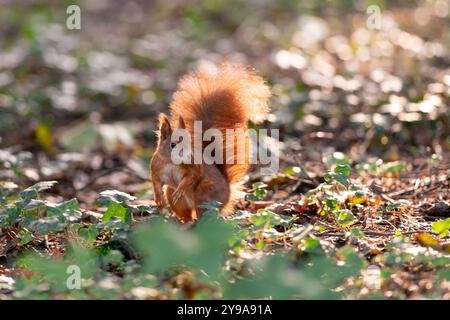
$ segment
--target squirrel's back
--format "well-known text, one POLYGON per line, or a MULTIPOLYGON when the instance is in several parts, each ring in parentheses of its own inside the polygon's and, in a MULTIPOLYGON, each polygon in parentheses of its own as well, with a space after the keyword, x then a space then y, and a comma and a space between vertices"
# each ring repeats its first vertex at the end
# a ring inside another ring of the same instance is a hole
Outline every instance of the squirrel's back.
MULTIPOLYGON (((227 129, 242 129, 246 132, 248 121, 259 123, 264 120, 269 110, 268 101, 271 93, 265 82, 253 69, 242 66, 233 66, 226 63, 216 68, 208 69, 201 69, 190 73, 181 79, 170 106, 173 122, 181 116, 184 120, 187 131, 193 134, 194 121, 202 121, 202 131, 212 128, 220 129, 224 134, 227 129)), ((246 138, 245 163, 237 163, 237 142, 232 145, 225 143, 225 137, 223 151, 230 150, 234 155, 236 162, 217 165, 232 185, 242 179, 246 173, 249 166, 248 158, 249 152, 248 138, 246 138)))

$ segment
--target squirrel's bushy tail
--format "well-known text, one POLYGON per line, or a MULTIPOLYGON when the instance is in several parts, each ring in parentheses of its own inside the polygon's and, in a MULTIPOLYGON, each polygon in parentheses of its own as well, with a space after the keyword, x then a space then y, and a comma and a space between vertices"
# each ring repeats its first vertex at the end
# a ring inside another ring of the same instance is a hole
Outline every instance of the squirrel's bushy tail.
POLYGON ((224 140, 223 149, 225 157, 234 156, 235 162, 217 165, 225 175, 230 183, 234 184, 243 178, 249 166, 249 139, 245 138, 245 162, 239 161, 237 143, 225 142, 226 129, 241 129, 247 132, 247 125, 248 121, 259 123, 264 120, 269 110, 268 101, 271 94, 269 89, 265 82, 253 69, 242 66, 233 66, 227 63, 215 68, 198 70, 183 77, 180 81, 170 107, 173 121, 179 117, 183 117, 187 130, 192 134, 194 121, 202 120, 202 131, 212 128, 220 129, 223 133, 224 140))
POLYGON ((257 75, 253 69, 242 66, 233 66, 228 64, 224 64, 217 68, 197 70, 183 77, 178 84, 178 88, 174 95, 170 108, 174 118, 179 115, 184 117, 185 122, 190 123, 196 120, 203 120, 203 130, 213 127, 225 127, 230 126, 230 123, 241 124, 246 124, 249 120, 255 123, 263 121, 269 110, 268 105, 268 100, 271 94, 269 89, 265 82, 261 77, 257 75))

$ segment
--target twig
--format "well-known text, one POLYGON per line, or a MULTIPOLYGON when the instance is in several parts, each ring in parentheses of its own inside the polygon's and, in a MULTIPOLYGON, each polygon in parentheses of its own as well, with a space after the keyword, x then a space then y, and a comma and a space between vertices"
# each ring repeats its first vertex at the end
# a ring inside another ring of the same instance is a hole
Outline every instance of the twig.
POLYGON ((389 196, 385 194, 381 194, 381 197, 385 200, 391 203, 395 203, 395 200, 393 199, 389 196))
MULTIPOLYGON (((365 230, 361 231, 366 235, 371 236, 393 236, 397 234, 393 232, 385 232, 367 231, 363 231, 365 230)), ((324 237, 322 236, 339 237, 343 237, 347 234, 345 233, 344 233, 322 232, 324 233, 318 233, 314 234, 315 236, 324 237)), ((432 231, 426 230, 414 230, 416 231, 411 231, 399 232, 403 235, 407 235, 421 233, 427 233, 435 235, 437 235, 437 233, 432 231)))
POLYGON ((45 245, 47 249, 50 249, 48 235, 45 235, 44 237, 45 241, 45 245))
POLYGON ((439 187, 439 180, 434 186, 433 184, 437 181, 433 181, 430 179, 429 181, 424 184, 425 185, 420 186, 420 182, 418 187, 417 185, 417 180, 414 186, 401 190, 394 192, 388 194, 389 197, 396 197, 402 195, 407 194, 411 192, 416 191, 421 187, 429 187, 425 189, 423 189, 421 193, 428 192, 433 190, 439 187))

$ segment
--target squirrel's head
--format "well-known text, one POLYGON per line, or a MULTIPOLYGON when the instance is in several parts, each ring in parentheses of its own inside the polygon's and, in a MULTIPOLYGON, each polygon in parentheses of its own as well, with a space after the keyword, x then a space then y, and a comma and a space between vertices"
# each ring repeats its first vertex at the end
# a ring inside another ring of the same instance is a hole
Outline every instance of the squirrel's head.
MULTIPOLYGON (((172 141, 172 135, 174 129, 168 117, 164 114, 160 114, 158 121, 159 123, 158 128, 158 151, 160 155, 170 159, 172 151, 181 141, 172 141)), ((178 119, 178 123, 175 129, 185 129, 185 124, 184 119, 180 116, 178 119)))

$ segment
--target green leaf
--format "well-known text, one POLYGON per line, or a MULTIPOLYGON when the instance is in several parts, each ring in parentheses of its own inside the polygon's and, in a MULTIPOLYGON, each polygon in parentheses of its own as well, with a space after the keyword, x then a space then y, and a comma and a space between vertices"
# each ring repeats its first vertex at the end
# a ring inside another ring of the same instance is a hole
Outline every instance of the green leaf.
POLYGON ((383 167, 385 172, 389 173, 393 173, 401 171, 405 169, 406 168, 406 164, 403 162, 399 161, 395 161, 393 162, 385 163, 383 167))
POLYGON ((350 182, 349 180, 346 176, 341 174, 338 174, 334 176, 334 178, 335 180, 342 185, 343 185, 347 190, 350 184, 350 182))
POLYGON ((47 204, 47 215, 50 216, 57 215, 61 215, 65 217, 69 222, 75 222, 80 220, 82 216, 82 214, 80 210, 79 209, 79 204, 77 200, 76 199, 72 199, 67 201, 66 201, 59 204, 47 204))
POLYGON ((6 206, 0 207, 0 227, 7 227, 11 225, 12 225, 18 221, 20 215, 20 211, 12 204, 6 206))
POLYGON ((34 277, 42 282, 46 282, 51 285, 51 289, 57 292, 63 292, 67 290, 66 282, 68 275, 66 272, 67 268, 67 264, 62 261, 56 261, 49 258, 45 258, 41 257, 36 254, 30 254, 20 261, 26 268, 38 274, 34 277))
POLYGON ((286 257, 278 254, 264 257, 251 262, 252 276, 248 275, 245 277, 240 277, 233 282, 226 282, 224 285, 224 299, 262 299, 266 298, 277 299, 290 299, 294 298, 313 299, 325 299, 336 298, 339 294, 329 291, 321 282, 325 271, 330 272, 333 267, 331 263, 327 264, 322 260, 317 260, 317 264, 316 268, 301 268, 294 269, 286 257), (324 270, 320 270, 318 266, 325 266, 324 270))
POLYGON ((358 254, 353 247, 349 246, 344 246, 337 251, 337 255, 345 261, 344 267, 339 268, 342 278, 346 278, 350 276, 358 276, 361 270, 361 269, 365 267, 365 260, 361 257, 358 254))
POLYGON ((85 248, 81 247, 74 243, 70 243, 68 247, 67 253, 65 255, 64 259, 66 263, 80 267, 81 273, 82 278, 88 278, 93 276, 98 270, 98 262, 99 264, 98 258, 94 253, 93 249, 85 248))
POLYGON ((391 203, 387 205, 386 208, 387 211, 393 211, 399 208, 400 208, 401 205, 398 203, 391 203))
POLYGON ((11 225, 19 221, 20 217, 20 210, 14 207, 8 207, 5 212, 8 216, 9 220, 9 224, 11 225))
POLYGON ((29 203, 21 210, 26 211, 38 211, 46 209, 46 206, 47 202, 42 200, 31 199, 29 203))
POLYGON ((302 172, 301 168, 296 166, 292 166, 294 167, 287 168, 284 172, 284 174, 289 175, 295 176, 299 176, 302 172))
POLYGON ((260 209, 257 213, 252 215, 250 219, 253 224, 258 227, 271 228, 279 225, 287 227, 292 223, 292 217, 278 214, 266 209, 260 209))
POLYGON ((258 250, 264 250, 266 246, 266 242, 262 239, 260 240, 255 244, 255 248, 258 250))
POLYGON ((123 254, 118 250, 111 250, 111 251, 106 254, 106 255, 102 257, 102 263, 105 265, 119 265, 123 262, 124 258, 123 254))
POLYGON ((363 238, 365 235, 363 231, 362 232, 360 228, 353 228, 350 230, 350 234, 354 237, 359 238, 363 238))
POLYGON ((31 199, 25 206, 22 210, 28 212, 41 211, 45 210, 48 217, 57 216, 62 216, 70 222, 74 222, 80 220, 82 215, 79 209, 78 201, 76 199, 72 199, 58 204, 48 201, 41 200, 31 199))
POLYGON ((350 175, 350 166, 348 165, 338 164, 334 170, 334 172, 345 176, 345 177, 349 177, 350 175))
POLYGON ((56 216, 52 216, 50 217, 46 217, 35 220, 30 223, 28 227, 29 229, 38 233, 39 234, 43 235, 51 233, 57 233, 63 231, 67 225, 67 222, 64 217, 56 216))
POLYGON ((41 192, 49 189, 58 182, 56 181, 41 181, 29 187, 22 192, 20 194, 21 198, 25 200, 36 199, 39 193, 41 192))
POLYGON ((73 211, 75 210, 79 210, 79 204, 77 199, 73 198, 58 205, 58 208, 62 210, 63 211, 69 210, 73 211))
POLYGON ((306 251, 311 252, 317 248, 321 247, 320 246, 320 240, 315 238, 309 237, 308 237, 305 242, 305 247, 306 251))
POLYGON ((437 267, 443 267, 447 265, 450 265, 450 257, 434 257, 430 259, 431 258, 427 257, 430 261, 432 266, 437 267))
POLYGON ((210 277, 215 278, 219 277, 219 272, 225 262, 226 252, 228 245, 228 239, 232 236, 234 227, 222 218, 212 214, 205 214, 197 223, 193 231, 199 240, 199 246, 194 254, 188 258, 190 265, 202 270, 209 274, 210 277))
POLYGON ((248 200, 254 201, 261 200, 262 200, 265 195, 267 194, 267 189, 266 191, 267 186, 265 183, 261 182, 257 182, 252 184, 253 193, 252 195, 248 195, 248 200))
POLYGON ((5 228, 9 226, 10 224, 9 217, 6 215, 0 215, 0 228, 5 228))
POLYGON ((212 214, 202 216, 192 230, 181 230, 179 226, 171 222, 166 222, 161 218, 154 218, 149 224, 140 226, 132 237, 133 241, 141 252, 144 261, 143 266, 146 271, 152 273, 158 273, 165 272, 169 269, 176 267, 186 266, 198 271, 202 270, 207 273, 210 277, 215 279, 220 276, 220 270, 225 262, 225 255, 228 244, 228 239, 232 236, 233 227, 223 219, 212 214))
POLYGON ((440 220, 433 223, 432 226, 433 231, 438 232, 441 237, 445 237, 449 234, 450 226, 450 218, 446 218, 445 220, 440 220))
POLYGON ((34 240, 34 238, 33 234, 29 231, 25 229, 23 229, 19 232, 18 237, 20 240, 19 244, 22 245, 24 245, 34 240))
POLYGON ((166 223, 163 219, 158 217, 150 222, 149 224, 141 225, 132 236, 132 239, 138 249, 141 253, 143 261, 143 267, 146 272, 155 273, 165 272, 170 268, 179 265, 184 265, 189 258, 195 254, 201 244, 199 238, 191 232, 183 232, 173 223, 166 223))
POLYGON ((337 173, 329 172, 324 175, 324 180, 327 182, 334 180, 342 185, 347 189, 349 188, 350 182, 348 178, 344 174, 340 173, 337 173))
POLYGON ((436 279, 439 281, 450 281, 450 270, 446 269, 448 270, 441 270, 436 273, 436 279))
POLYGON ((329 197, 325 199, 325 202, 328 208, 333 211, 339 209, 338 202, 339 201, 335 198, 329 197))
POLYGON ((37 127, 35 133, 37 142, 46 150, 48 151, 52 149, 53 147, 53 138, 50 126, 48 124, 44 123, 40 123, 37 127))
POLYGON ((123 192, 116 190, 106 190, 102 192, 101 192, 99 197, 97 200, 97 204, 101 206, 107 207, 109 206, 111 202, 113 202, 117 204, 121 204, 127 202, 127 201, 131 201, 136 199, 136 197, 130 195, 124 192, 123 192))
POLYGON ((99 231, 96 225, 92 224, 87 228, 82 228, 78 231, 80 236, 81 236, 89 243, 87 244, 92 244, 96 241, 98 234, 99 236, 99 231))
POLYGON ((103 230, 114 232, 124 230, 122 231, 127 231, 129 228, 129 224, 124 223, 120 218, 112 216, 109 220, 97 224, 98 229, 103 230))
POLYGON ((357 220, 351 211, 347 209, 342 209, 344 210, 338 210, 334 211, 335 216, 338 223, 342 226, 348 226, 352 224, 357 220))
POLYGON ((135 205, 128 204, 128 207, 133 209, 137 211, 139 214, 143 214, 146 213, 150 215, 154 215, 158 214, 159 210, 160 209, 156 206, 152 205, 145 205, 141 204, 135 205))
POLYGON ((116 217, 120 219, 122 222, 127 224, 131 223, 131 210, 128 208, 123 207, 122 205, 116 202, 110 202, 110 203, 107 210, 103 216, 102 219, 103 222, 110 220, 112 217, 116 217))

